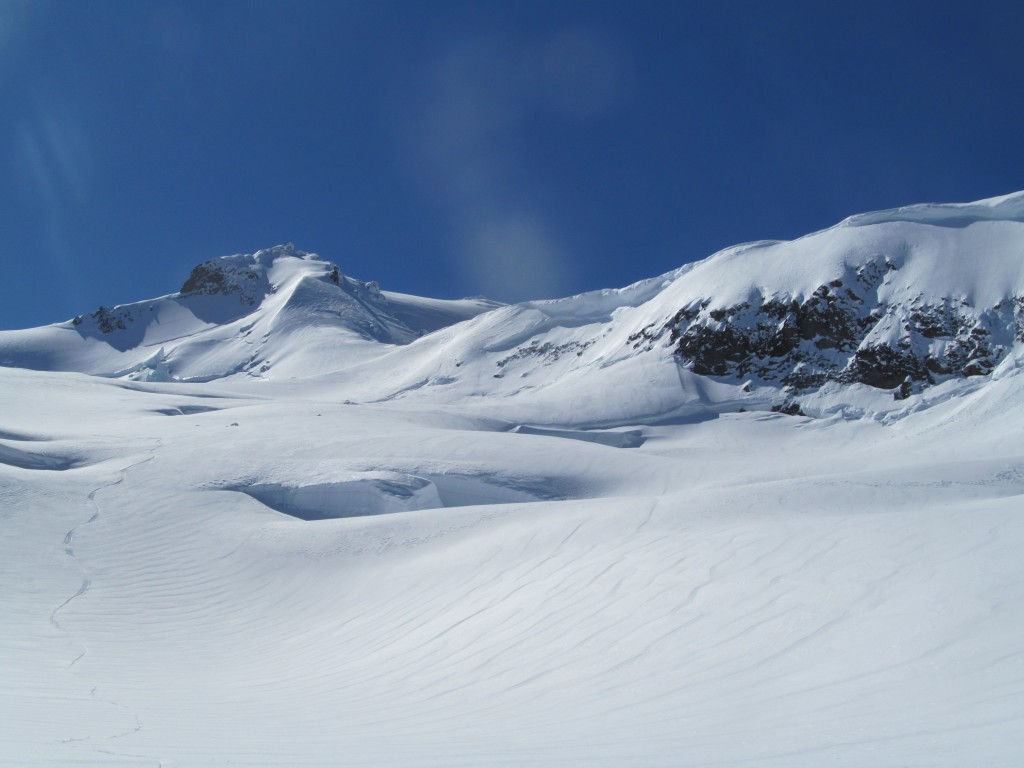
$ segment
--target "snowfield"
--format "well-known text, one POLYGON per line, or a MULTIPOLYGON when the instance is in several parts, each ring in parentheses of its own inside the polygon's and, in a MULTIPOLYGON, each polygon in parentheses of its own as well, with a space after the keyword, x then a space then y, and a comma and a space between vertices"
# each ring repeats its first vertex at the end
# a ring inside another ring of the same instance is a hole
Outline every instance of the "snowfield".
POLYGON ((253 766, 1019 766, 1024 757, 1024 347, 987 307, 1022 295, 1023 196, 960 206, 925 206, 859 217, 791 244, 748 245, 625 289, 512 307, 403 297, 331 272, 331 264, 284 247, 240 258, 202 294, 184 292, 118 309, 74 323, 0 334, 0 532, 0 762, 11 765, 253 766), (898 315, 897 296, 969 297, 992 336, 985 375, 938 373, 908 394, 838 379, 799 394, 801 415, 771 411, 794 394, 772 378, 699 375, 677 360, 669 336, 635 347, 629 337, 700 299, 702 286, 732 275, 701 312, 766 293, 796 295, 880 255, 905 258, 879 291, 898 315), (960 260, 968 243, 974 269, 960 260))

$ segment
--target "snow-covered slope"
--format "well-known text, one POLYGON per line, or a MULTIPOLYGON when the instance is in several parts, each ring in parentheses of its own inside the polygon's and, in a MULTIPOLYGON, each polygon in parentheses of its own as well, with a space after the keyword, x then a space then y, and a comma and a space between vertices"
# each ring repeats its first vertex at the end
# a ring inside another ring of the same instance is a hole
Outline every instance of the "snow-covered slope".
POLYGON ((382 292, 375 283, 363 283, 341 274, 336 265, 287 245, 208 261, 195 268, 178 293, 152 300, 97 310, 64 323, 31 330, 0 332, 0 364, 43 370, 69 370, 114 377, 147 380, 207 381, 228 376, 285 377, 326 372, 381 353, 389 345, 408 343, 416 337, 498 306, 485 300, 440 301, 382 292))
POLYGON ((344 371, 333 379, 351 399, 414 398, 440 399, 447 402, 514 400, 517 412, 531 403, 531 419, 561 423, 611 424, 705 411, 776 408, 795 413, 898 416, 929 401, 919 395, 935 385, 949 393, 978 386, 1024 342, 1024 193, 970 205, 920 206, 858 217, 792 242, 761 242, 734 247, 673 272, 625 288, 502 308, 344 371))
POLYGON ((287 246, 208 262, 196 268, 178 295, 100 311, 43 329, 0 333, 0 363, 43 370, 71 370, 116 377, 202 381, 228 377, 282 379, 329 374, 339 397, 360 401, 423 396, 451 403, 486 396, 532 403, 534 420, 562 423, 608 424, 709 410, 776 408, 792 412, 898 415, 921 405, 920 392, 938 384, 973 387, 967 379, 988 377, 1024 338, 1024 193, 969 204, 914 206, 852 217, 834 227, 791 242, 760 242, 729 248, 693 265, 620 289, 505 307, 481 300, 441 301, 390 293, 340 275, 336 266, 287 246), (570 392, 604 391, 603 402, 578 404, 570 392))
POLYGON ((1024 347, 1019 338, 1021 195, 965 206, 927 206, 859 217, 792 243, 749 244, 624 289, 504 308, 387 294, 333 273, 332 264, 284 248, 200 266, 179 293, 48 328, 0 334, 0 356, 19 365, 0 368, 0 763, 21 766, 595 766, 813 768, 1012 766, 1024 764, 1024 515, 1024 347), (883 346, 918 359, 928 374, 888 388, 856 377, 872 367, 862 351, 883 346), (792 379, 810 367, 821 379, 792 379))
POLYGON ((887 426, 868 420, 815 420, 763 413, 724 414, 713 420, 624 430, 520 430, 441 405, 421 409, 406 401, 354 406, 319 399, 315 388, 252 387, 248 395, 219 385, 126 384, 72 374, 1 369, 0 444, 0 757, 10 765, 665 766, 1012 766, 1024 759, 1024 693, 1020 641, 1024 628, 1024 440, 1024 379, 1018 372, 887 426))

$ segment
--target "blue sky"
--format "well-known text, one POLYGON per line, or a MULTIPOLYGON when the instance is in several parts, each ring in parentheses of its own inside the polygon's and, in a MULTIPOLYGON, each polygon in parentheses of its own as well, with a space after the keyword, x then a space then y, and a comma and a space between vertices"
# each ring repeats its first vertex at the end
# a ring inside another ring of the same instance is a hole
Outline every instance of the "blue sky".
POLYGON ((745 240, 797 237, 855 213, 917 202, 973 200, 1024 189, 1024 68, 1018 51, 1024 35, 1024 6, 1013 2, 579 2, 564 0, 497 2, 278 2, 103 0, 0 0, 0 258, 3 264, 0 329, 58 322, 103 304, 124 303, 175 291, 196 262, 289 241, 339 263, 344 273, 399 291, 448 298, 479 294, 510 301, 624 286, 745 240))

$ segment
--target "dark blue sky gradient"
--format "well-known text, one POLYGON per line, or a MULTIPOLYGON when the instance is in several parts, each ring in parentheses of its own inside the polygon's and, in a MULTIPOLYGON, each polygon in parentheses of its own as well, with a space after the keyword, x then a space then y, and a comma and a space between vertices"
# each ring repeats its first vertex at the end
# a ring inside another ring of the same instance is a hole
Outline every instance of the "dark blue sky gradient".
POLYGON ((858 212, 926 201, 967 201, 1024 189, 1024 66, 1019 51, 1024 34, 1024 6, 1013 2, 881 2, 526 2, 161 2, 140 0, 5 2, 0 3, 0 253, 4 265, 0 329, 57 322, 104 304, 124 303, 175 291, 198 261, 289 241, 339 263, 343 272, 393 290, 447 298, 481 294, 505 300, 551 297, 628 284, 745 240, 797 237, 858 212))

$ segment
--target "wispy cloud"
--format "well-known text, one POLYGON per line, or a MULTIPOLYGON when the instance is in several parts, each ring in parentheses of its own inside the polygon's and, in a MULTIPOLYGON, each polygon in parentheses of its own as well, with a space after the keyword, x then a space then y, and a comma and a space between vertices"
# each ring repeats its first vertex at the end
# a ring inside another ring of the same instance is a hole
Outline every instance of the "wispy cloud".
POLYGON ((38 132, 33 130, 26 121, 19 126, 17 133, 15 157, 21 166, 23 178, 27 180, 31 189, 51 215, 57 212, 61 207, 60 196, 48 157, 38 132))
POLYGON ((556 295, 565 278, 564 267, 557 239, 547 226, 542 215, 504 210, 494 217, 476 221, 462 234, 463 242, 464 268, 484 296, 509 296, 516 299, 531 297, 541 298, 556 295))
POLYGON ((537 195, 529 160, 528 134, 533 122, 541 119, 580 122, 596 119, 620 107, 628 85, 628 61, 624 50, 612 39, 591 30, 570 30, 532 41, 512 42, 503 38, 484 38, 457 44, 432 63, 406 128, 406 144, 411 148, 415 172, 423 190, 437 202, 447 217, 457 257, 465 278, 489 296, 511 300, 557 296, 565 289, 569 260, 559 235, 561 227, 544 212, 537 195))
POLYGON ((37 100, 37 107, 20 122, 16 135, 15 157, 23 180, 53 215, 60 215, 70 208, 87 202, 94 175, 94 155, 82 123, 69 100, 51 97, 45 100, 37 100))
POLYGON ((50 205, 58 207, 86 202, 92 181, 92 152, 81 125, 69 110, 41 112, 32 123, 23 123, 19 135, 22 146, 30 158, 31 174, 41 194, 50 205))
POLYGON ((95 178, 93 149, 81 122, 69 101, 50 96, 45 102, 39 100, 35 109, 20 122, 14 134, 14 166, 26 200, 34 200, 37 211, 36 222, 40 236, 40 255, 47 255, 57 270, 57 275, 70 295, 77 295, 79 271, 68 237, 70 223, 89 202, 95 178))

